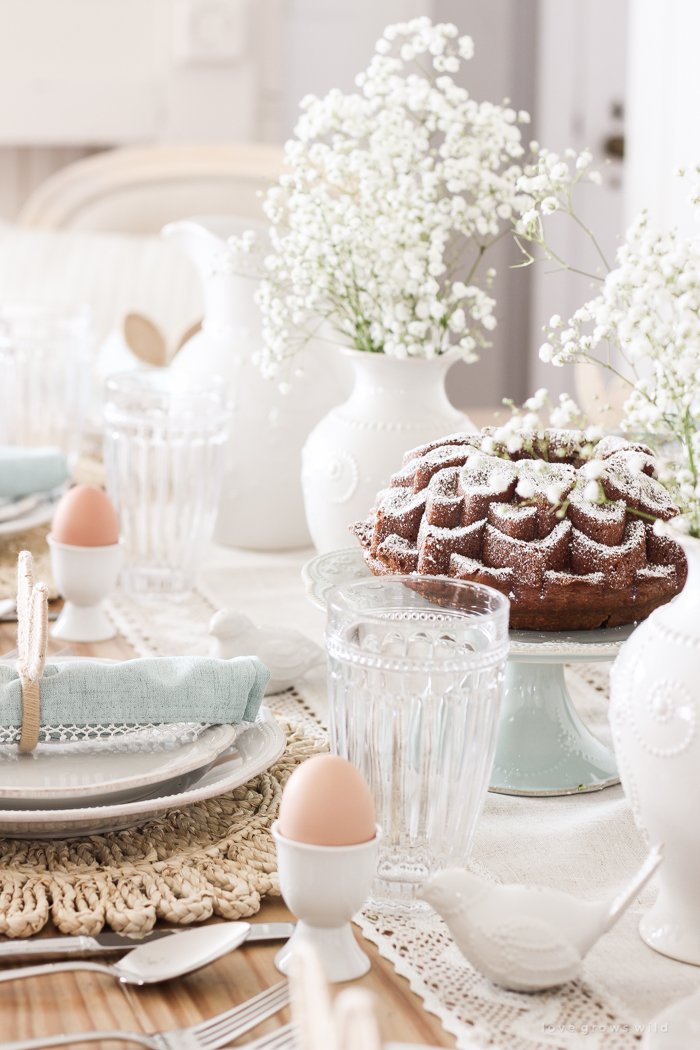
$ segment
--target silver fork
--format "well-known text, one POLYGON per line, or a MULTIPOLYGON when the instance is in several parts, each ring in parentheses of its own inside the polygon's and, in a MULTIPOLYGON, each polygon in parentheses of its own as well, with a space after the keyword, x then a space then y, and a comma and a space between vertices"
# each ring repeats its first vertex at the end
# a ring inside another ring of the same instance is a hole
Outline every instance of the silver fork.
MULTIPOLYGON (((71 1046, 80 1043, 110 1040, 137 1043, 152 1050, 216 1050, 242 1035, 287 1005, 289 1001, 288 982, 283 981, 240 1005, 210 1019, 189 1027, 148 1034, 120 1030, 94 1031, 64 1034, 0 1043, 0 1050, 37 1050, 57 1046, 71 1046)), ((289 1024, 244 1046, 249 1050, 291 1050, 295 1045, 293 1026, 289 1024)))

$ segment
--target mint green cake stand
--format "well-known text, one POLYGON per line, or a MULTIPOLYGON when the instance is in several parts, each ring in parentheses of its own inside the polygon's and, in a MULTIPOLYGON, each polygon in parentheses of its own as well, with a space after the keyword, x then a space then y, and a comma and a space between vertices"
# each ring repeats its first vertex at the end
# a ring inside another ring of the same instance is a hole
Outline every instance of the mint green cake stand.
MULTIPOLYGON (((637 624, 627 626, 593 631, 559 632, 511 631, 504 697, 495 762, 490 787, 491 791, 524 796, 540 796, 574 794, 599 790, 620 782, 613 752, 589 731, 578 716, 567 689, 564 674, 564 663, 612 661, 637 624)), ((309 602, 325 613, 327 593, 337 584, 372 576, 362 557, 361 548, 357 545, 314 556, 301 570, 309 602)))
POLYGON ((576 712, 565 682, 564 663, 612 661, 637 624, 622 627, 590 631, 558 632, 511 631, 504 695, 495 760, 490 785, 490 791, 523 796, 542 796, 572 794, 594 791, 620 783, 614 753, 589 731, 576 712))

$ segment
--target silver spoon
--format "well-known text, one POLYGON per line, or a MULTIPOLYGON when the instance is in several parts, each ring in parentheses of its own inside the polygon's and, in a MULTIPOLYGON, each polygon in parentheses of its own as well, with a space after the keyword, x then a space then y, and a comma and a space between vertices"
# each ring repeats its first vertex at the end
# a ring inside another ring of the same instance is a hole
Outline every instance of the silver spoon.
POLYGON ((201 927, 183 932, 174 937, 165 937, 134 949, 113 965, 106 965, 84 960, 60 962, 0 971, 0 982, 66 971, 91 971, 107 974, 118 979, 121 983, 139 985, 155 983, 184 975, 207 965, 241 945, 247 938, 251 930, 251 924, 244 922, 228 922, 201 927))

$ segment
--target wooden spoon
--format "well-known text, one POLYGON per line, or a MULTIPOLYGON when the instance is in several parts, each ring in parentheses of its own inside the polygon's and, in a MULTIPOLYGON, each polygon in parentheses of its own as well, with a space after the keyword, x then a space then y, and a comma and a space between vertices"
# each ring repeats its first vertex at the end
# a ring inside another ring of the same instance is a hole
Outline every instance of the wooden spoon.
POLYGON ((141 360, 150 365, 157 367, 163 367, 167 365, 167 350, 165 340, 161 332, 155 324, 146 317, 137 313, 128 313, 124 320, 123 329, 125 341, 130 350, 141 360))

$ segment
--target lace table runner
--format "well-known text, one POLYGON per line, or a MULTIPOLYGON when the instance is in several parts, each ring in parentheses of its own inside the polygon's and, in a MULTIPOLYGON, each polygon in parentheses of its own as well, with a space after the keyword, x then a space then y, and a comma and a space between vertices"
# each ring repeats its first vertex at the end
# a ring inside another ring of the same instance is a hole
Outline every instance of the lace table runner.
MULTIPOLYGON (((497 988, 472 969, 455 946, 443 921, 430 910, 414 914, 378 915, 368 909, 356 919, 363 933, 395 967, 462 1047, 488 1047, 497 1050, 625 1050, 638 1046, 646 1025, 664 1007, 695 990, 700 982, 700 970, 657 955, 642 942, 637 931, 640 916, 652 904, 656 890, 649 886, 616 926, 596 944, 585 960, 583 978, 556 990, 537 994, 510 993, 497 988)), ((494 882, 527 882, 553 886, 587 899, 611 899, 637 869, 646 851, 620 786, 585 795, 530 799, 489 793, 476 835, 469 867, 494 882)), ((209 652, 208 622, 215 607, 199 593, 182 605, 137 605, 117 591, 109 606, 116 625, 141 655, 209 652)), ((599 737, 610 739, 607 725, 608 665, 580 663, 565 670, 571 695, 582 718, 599 737)), ((325 721, 325 697, 317 682, 312 690, 303 679, 299 694, 280 694, 265 701, 304 727, 305 732, 321 738, 325 721)), ((214 600, 237 608, 241 595, 219 592, 214 600)), ((275 614, 275 593, 269 590, 270 620, 275 614)))

